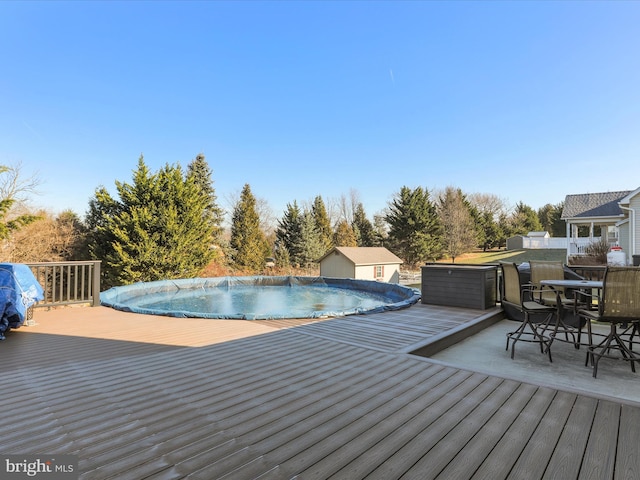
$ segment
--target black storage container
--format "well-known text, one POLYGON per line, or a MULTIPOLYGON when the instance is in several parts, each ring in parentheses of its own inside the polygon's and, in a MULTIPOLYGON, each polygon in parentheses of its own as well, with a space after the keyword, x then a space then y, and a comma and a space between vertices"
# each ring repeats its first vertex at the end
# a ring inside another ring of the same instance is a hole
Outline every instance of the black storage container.
POLYGON ((497 298, 497 267, 484 265, 429 264, 428 264, 421 268, 422 281, 421 286, 422 303, 478 309, 487 309, 495 306, 497 298))

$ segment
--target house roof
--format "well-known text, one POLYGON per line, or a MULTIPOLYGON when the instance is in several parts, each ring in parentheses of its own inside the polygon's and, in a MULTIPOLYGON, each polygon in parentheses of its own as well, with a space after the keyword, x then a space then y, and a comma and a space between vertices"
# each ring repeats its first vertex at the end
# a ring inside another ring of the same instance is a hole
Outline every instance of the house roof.
POLYGON ((341 254, 357 266, 364 265, 400 264, 404 262, 401 259, 384 247, 335 247, 318 260, 321 261, 335 252, 341 254))
POLYGON ((622 199, 621 199, 620 203, 624 205, 628 205, 633 197, 634 197, 639 194, 640 194, 640 188, 636 189, 637 190, 632 191, 622 199))
POLYGON ((620 217, 623 213, 618 204, 621 200, 631 193, 631 191, 619 191, 615 192, 609 192, 582 194, 566 195, 561 219, 576 218, 599 217, 620 217))

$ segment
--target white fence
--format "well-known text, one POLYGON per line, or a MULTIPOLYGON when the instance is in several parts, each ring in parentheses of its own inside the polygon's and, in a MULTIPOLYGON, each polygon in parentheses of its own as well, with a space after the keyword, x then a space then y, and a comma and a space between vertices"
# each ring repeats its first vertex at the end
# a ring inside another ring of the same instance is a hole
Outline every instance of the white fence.
MULTIPOLYGON (((576 238, 556 238, 550 237, 546 238, 542 237, 512 237, 508 239, 507 248, 515 249, 519 248, 528 249, 563 249, 568 250, 568 255, 585 255, 587 246, 593 243, 600 241, 600 237, 596 237, 590 238, 586 237, 576 238)), ((617 245, 618 243, 614 241, 609 245, 617 245)))
POLYGON ((523 237, 522 240, 524 249, 566 249, 568 244, 567 238, 555 238, 551 237, 547 238, 541 237, 523 237))

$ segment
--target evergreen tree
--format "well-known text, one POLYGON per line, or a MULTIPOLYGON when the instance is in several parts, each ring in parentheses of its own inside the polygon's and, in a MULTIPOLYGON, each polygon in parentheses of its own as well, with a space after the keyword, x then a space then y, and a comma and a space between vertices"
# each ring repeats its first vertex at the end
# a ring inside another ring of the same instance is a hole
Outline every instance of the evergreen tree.
POLYGON ((455 258, 472 250, 477 244, 476 224, 473 220, 470 210, 471 206, 465 199, 461 191, 452 187, 447 187, 443 196, 440 200, 438 210, 440 222, 443 228, 442 242, 445 251, 451 258, 454 263, 455 258))
POLYGON ((551 236, 561 238, 566 237, 567 233, 566 222, 562 217, 563 212, 564 208, 564 201, 559 203, 554 206, 550 216, 550 231, 551 236))
POLYGON ((518 235, 526 235, 532 231, 541 231, 542 227, 536 211, 535 211, 529 206, 520 201, 516 206, 513 214, 510 219, 511 229, 509 236, 518 235))
POLYGON ((498 225, 498 247, 506 246, 506 239, 512 235, 512 228, 509 217, 504 211, 499 214, 497 225, 498 225))
POLYGON ((385 246, 388 242, 387 224, 383 214, 377 214, 373 216, 374 220, 373 224, 374 234, 374 242, 372 246, 385 246))
POLYGON ((357 247, 357 240, 354 232, 352 226, 345 220, 341 220, 338 225, 334 237, 334 246, 357 247))
POLYGON ((278 226, 276 230, 276 238, 275 247, 277 253, 280 249, 285 249, 291 265, 296 266, 301 266, 303 262, 303 257, 304 241, 302 231, 302 215, 296 201, 292 204, 287 204, 287 208, 282 219, 278 221, 278 226))
POLYGON ((241 193, 240 199, 234 209, 232 219, 230 246, 233 252, 232 257, 233 262, 236 267, 250 270, 255 272, 263 270, 265 260, 270 254, 269 246, 264 234, 260 227, 260 221, 256 209, 256 200, 252 193, 249 185, 246 183, 241 193))
POLYGON ((483 212, 480 216, 478 221, 482 232, 479 238, 481 247, 486 251, 500 244, 501 232, 499 225, 494 219, 492 214, 489 212, 483 212))
POLYGON ((353 213, 354 217, 352 225, 354 232, 356 232, 357 241, 358 246, 365 247, 371 247, 376 246, 376 241, 374 228, 371 222, 367 219, 363 204, 362 203, 358 203, 353 213))
POLYGON ((90 210, 87 216, 89 251, 93 257, 103 260, 103 278, 108 286, 138 282, 196 276, 208 264, 212 257, 211 243, 212 225, 206 220, 205 211, 208 201, 192 177, 185 177, 180 166, 167 165, 155 174, 151 174, 141 155, 131 184, 115 181, 120 200, 113 199, 104 188, 99 188, 90 203, 90 210))
POLYGON ((566 222, 561 219, 562 212, 564 208, 564 202, 560 202, 558 205, 547 204, 538 210, 538 217, 542 226, 542 230, 549 232, 552 237, 566 237, 566 222))
POLYGON ((212 171, 206 160, 205 155, 201 153, 197 155, 195 159, 190 162, 187 167, 187 176, 192 178, 202 193, 208 200, 208 204, 205 209, 205 215, 212 228, 212 241, 215 246, 221 244, 221 238, 223 230, 222 225, 224 217, 224 213, 217 203, 217 197, 213 186, 212 171))
POLYGON ((291 266, 291 262, 289 253, 287 249, 284 245, 279 245, 276 240, 275 247, 275 252, 274 257, 276 266, 282 268, 287 268, 291 266))
POLYGON ((485 251, 490 248, 497 247, 504 243, 505 235, 502 228, 506 210, 505 201, 494 194, 477 193, 466 196, 473 208, 472 215, 477 225, 478 237, 478 244, 485 251))
POLYGON ((107 262, 107 258, 112 254, 115 237, 110 230, 109 223, 110 219, 117 216, 124 209, 124 205, 115 200, 104 187, 98 187, 95 192, 94 196, 89 202, 89 208, 85 218, 87 250, 90 259, 102 260, 101 273, 101 282, 103 288, 118 285, 118 270, 110 267, 107 262))
POLYGON ((421 187, 412 190, 403 186, 390 203, 385 219, 389 227, 388 237, 389 248, 405 262, 410 267, 414 267, 423 262, 440 258, 442 250, 441 239, 441 227, 434 204, 430 200, 428 190, 421 187))
POLYGON ((301 226, 302 248, 299 263, 302 267, 307 268, 311 267, 327 251, 324 244, 321 232, 318 229, 312 212, 305 211, 302 216, 301 226))
POLYGON ((333 247, 333 232, 324 202, 321 196, 317 196, 314 200, 311 210, 316 229, 319 233, 323 248, 325 253, 333 247))

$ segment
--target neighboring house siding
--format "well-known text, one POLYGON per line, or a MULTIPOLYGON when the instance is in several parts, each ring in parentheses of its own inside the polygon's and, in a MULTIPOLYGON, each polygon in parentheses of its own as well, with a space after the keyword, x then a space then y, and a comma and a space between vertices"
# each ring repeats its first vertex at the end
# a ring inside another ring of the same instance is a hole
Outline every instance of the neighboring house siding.
POLYGON ((320 275, 325 277, 348 278, 356 278, 355 273, 356 275, 355 265, 352 263, 342 255, 333 253, 324 258, 320 264, 320 275))
POLYGON ((630 200, 629 207, 635 211, 635 221, 631 222, 633 226, 634 230, 634 234, 629 237, 632 238, 635 240, 635 249, 629 248, 628 252, 635 252, 636 255, 640 255, 640 193, 630 200))
POLYGON ((629 232, 630 232, 630 221, 626 221, 618 226, 619 236, 619 245, 622 249, 626 256, 626 260, 627 264, 631 264, 632 258, 629 232))

